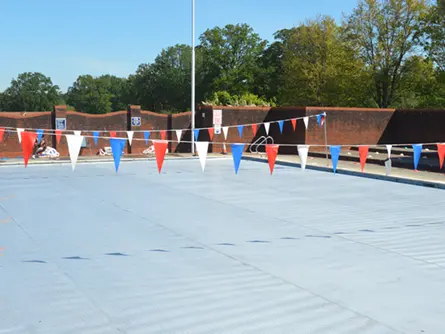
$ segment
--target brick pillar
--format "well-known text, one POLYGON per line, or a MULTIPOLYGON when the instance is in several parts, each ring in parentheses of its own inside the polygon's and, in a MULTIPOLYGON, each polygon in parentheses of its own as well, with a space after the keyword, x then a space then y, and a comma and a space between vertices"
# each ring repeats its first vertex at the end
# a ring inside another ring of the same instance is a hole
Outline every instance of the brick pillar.
MULTIPOLYGON (((58 119, 65 119, 66 131, 68 127, 68 122, 66 114, 67 109, 66 105, 57 105, 53 107, 52 115, 51 116, 52 130, 57 130, 56 121, 58 119)), ((57 151, 57 142, 55 134, 52 137, 52 147, 56 149, 57 151)))
MULTIPOLYGON (((127 108, 127 130, 130 131, 136 131, 141 129, 142 122, 141 111, 141 107, 138 105, 129 105, 127 108), (136 121, 140 120, 141 123, 139 125, 136 121), (135 121, 133 124, 132 120, 134 120, 135 121)), ((131 146, 128 141, 127 143, 127 150, 128 154, 132 154, 131 146)))

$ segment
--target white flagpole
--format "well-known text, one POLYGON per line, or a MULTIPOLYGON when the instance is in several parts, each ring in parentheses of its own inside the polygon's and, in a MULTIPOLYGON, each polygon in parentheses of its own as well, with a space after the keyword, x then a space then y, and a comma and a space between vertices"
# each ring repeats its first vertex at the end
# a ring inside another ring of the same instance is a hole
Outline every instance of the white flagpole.
POLYGON ((191 152, 193 156, 195 153, 194 133, 195 127, 195 0, 192 0, 192 67, 191 82, 192 80, 191 89, 191 144, 191 152))

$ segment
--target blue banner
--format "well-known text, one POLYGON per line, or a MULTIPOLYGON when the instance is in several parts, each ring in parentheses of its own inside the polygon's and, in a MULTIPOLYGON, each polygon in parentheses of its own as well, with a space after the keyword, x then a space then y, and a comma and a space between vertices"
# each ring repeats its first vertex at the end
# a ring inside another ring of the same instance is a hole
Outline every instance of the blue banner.
POLYGON ((336 173, 337 166, 339 158, 341 147, 342 146, 330 146, 330 150, 333 167, 334 174, 335 173, 336 173))
POLYGON ((94 144, 97 146, 98 143, 99 131, 93 131, 93 136, 94 144))
POLYGON ((244 125, 239 125, 238 128, 238 130, 240 138, 242 138, 244 125))
POLYGON ((231 148, 234 164, 235 172, 237 175, 243 153, 245 144, 231 144, 231 148))
POLYGON ((120 162, 126 142, 126 139, 120 138, 110 138, 110 144, 112 151, 116 172, 118 172, 120 162))
POLYGON ((415 144, 413 145, 412 145, 414 152, 414 169, 417 170, 419 161, 421 156, 422 148, 422 144, 415 144))
POLYGON ((284 122, 285 121, 281 120, 279 122, 278 120, 279 129, 280 127, 280 132, 283 133, 283 130, 284 122))
POLYGON ((195 141, 198 141, 200 130, 201 129, 194 129, 194 135, 195 141))
POLYGON ((147 145, 150 137, 150 131, 144 131, 144 137, 146 145, 147 145))

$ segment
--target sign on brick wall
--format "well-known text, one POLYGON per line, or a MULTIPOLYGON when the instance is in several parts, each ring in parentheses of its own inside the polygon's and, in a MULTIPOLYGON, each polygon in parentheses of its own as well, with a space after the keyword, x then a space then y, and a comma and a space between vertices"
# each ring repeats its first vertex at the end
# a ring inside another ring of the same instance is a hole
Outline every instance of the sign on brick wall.
POLYGON ((219 134, 221 133, 222 119, 222 110, 213 110, 213 118, 214 132, 215 134, 219 134))
POLYGON ((141 126, 141 117, 131 117, 131 122, 132 126, 136 126, 137 127, 141 126))
POLYGON ((66 130, 66 118, 56 118, 56 130, 66 130))

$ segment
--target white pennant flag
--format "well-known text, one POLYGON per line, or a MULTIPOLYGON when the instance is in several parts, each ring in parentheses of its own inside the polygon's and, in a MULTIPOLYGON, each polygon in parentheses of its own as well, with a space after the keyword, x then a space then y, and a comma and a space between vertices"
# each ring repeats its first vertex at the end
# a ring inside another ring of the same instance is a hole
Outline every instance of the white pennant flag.
POLYGON ((128 140, 131 147, 133 137, 134 135, 134 131, 127 131, 128 140))
POLYGON ((264 123, 264 127, 267 135, 269 134, 270 123, 268 122, 266 123, 264 123))
POLYGON ((392 145, 386 145, 387 150, 388 154, 388 159, 392 158, 391 157, 391 153, 392 145))
POLYGON ((17 130, 16 128, 17 132, 19 143, 21 143, 21 133, 25 130, 22 128, 17 128, 17 130))
POLYGON ((228 131, 228 127, 222 127, 222 128, 224 135, 225 140, 227 140, 228 131))
POLYGON ((67 134, 66 136, 68 147, 70 157, 72 166, 72 170, 74 171, 75 167, 80 151, 81 145, 83 141, 84 137, 79 135, 69 135, 67 134))
POLYGON ((182 130, 176 130, 177 142, 180 143, 182 135, 182 130))
POLYGON ((309 122, 309 117, 303 117, 303 119, 305 126, 306 130, 307 130, 309 122))
POLYGON ((299 157, 300 155, 301 166, 302 170, 305 170, 307 161, 309 147, 311 147, 308 145, 299 145, 297 146, 299 157))
POLYGON ((203 172, 205 168, 207 154, 209 145, 209 142, 204 142, 196 142, 195 143, 199 158, 202 169, 203 172))
POLYGON ((79 130, 75 130, 74 133, 74 135, 79 136, 81 135, 81 131, 79 130))
POLYGON ((385 164, 386 176, 389 176, 391 172, 391 170, 392 164, 391 159, 389 159, 385 161, 385 164))

